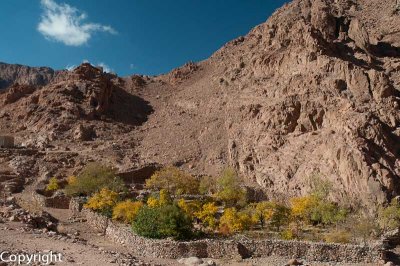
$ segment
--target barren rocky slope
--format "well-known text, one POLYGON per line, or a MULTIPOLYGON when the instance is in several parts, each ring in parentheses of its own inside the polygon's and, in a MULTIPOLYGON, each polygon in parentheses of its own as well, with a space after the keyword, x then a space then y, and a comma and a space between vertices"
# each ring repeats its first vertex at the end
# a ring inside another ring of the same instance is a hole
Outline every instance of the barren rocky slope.
MULTIPOLYGON (((309 188, 308 176, 317 175, 332 181, 335 186, 332 196, 367 205, 372 202, 383 202, 392 196, 400 194, 400 116, 399 107, 400 85, 400 12, 396 8, 396 1, 348 0, 296 0, 281 8, 265 23, 254 28, 249 34, 228 43, 207 60, 199 63, 190 63, 165 75, 155 77, 135 76, 120 78, 85 64, 72 71, 58 75, 45 86, 41 83, 15 84, 0 94, 0 131, 15 134, 19 143, 47 150, 36 156, 30 168, 35 175, 65 175, 81 167, 85 162, 95 160, 114 164, 122 173, 153 164, 167 165, 174 164, 198 174, 214 174, 224 167, 233 166, 245 177, 248 184, 261 186, 269 197, 283 198, 307 192, 309 188)), ((28 156, 2 158, 1 164, 17 172, 16 165, 32 159, 28 156)))

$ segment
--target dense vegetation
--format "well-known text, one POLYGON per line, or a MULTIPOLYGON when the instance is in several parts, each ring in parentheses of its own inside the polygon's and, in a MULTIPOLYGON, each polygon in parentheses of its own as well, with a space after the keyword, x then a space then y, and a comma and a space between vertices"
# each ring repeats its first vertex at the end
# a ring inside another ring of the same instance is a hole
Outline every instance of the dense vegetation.
MULTIPOLYGON (((113 169, 96 164, 87 166, 77 177, 71 177, 65 190, 70 195, 84 195, 89 196, 86 207, 103 214, 115 220, 132 225, 133 231, 140 235, 151 238, 161 238, 172 237, 178 239, 186 239, 203 234, 211 236, 227 236, 239 233, 243 233, 253 237, 279 237, 283 239, 298 239, 344 243, 366 241, 387 231, 392 230, 400 226, 400 203, 395 199, 386 207, 382 207, 374 214, 364 212, 347 207, 331 200, 329 196, 332 191, 332 185, 321 178, 315 177, 310 178, 312 190, 309 195, 291 198, 288 202, 266 201, 252 202, 248 198, 245 188, 234 170, 230 169, 223 171, 219 177, 207 177, 197 178, 174 167, 165 168, 157 172, 146 181, 146 188, 152 191, 150 195, 140 201, 130 198, 121 180, 113 169)), ((58 189, 55 178, 49 181, 48 190, 54 190, 58 189)))

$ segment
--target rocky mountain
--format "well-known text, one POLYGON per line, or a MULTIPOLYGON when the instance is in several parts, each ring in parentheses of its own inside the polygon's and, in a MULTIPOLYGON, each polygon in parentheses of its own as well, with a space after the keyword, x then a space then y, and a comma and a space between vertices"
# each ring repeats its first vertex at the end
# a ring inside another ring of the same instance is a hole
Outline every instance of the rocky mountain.
POLYGON ((164 75, 153 77, 135 75, 123 78, 104 73, 101 69, 84 64, 72 71, 55 76, 51 70, 41 69, 42 82, 20 82, 17 77, 0 67, 0 77, 9 76, 8 84, 19 82, 0 94, 0 131, 14 134, 21 145, 44 148, 48 153, 38 158, 35 167, 37 173, 47 172, 63 175, 82 166, 87 161, 99 160, 115 165, 123 172, 151 165, 176 165, 196 174, 216 174, 223 168, 230 166, 236 168, 250 185, 261 187, 268 197, 281 199, 308 192, 311 188, 309 177, 317 175, 333 183, 332 197, 362 204, 381 203, 400 193, 400 12, 395 1, 347 0, 294 0, 274 13, 269 20, 253 29, 248 35, 229 42, 208 59, 198 63, 189 63, 164 75))
POLYGON ((57 72, 50 68, 46 67, 30 67, 21 65, 9 64, 4 63, 0 62, 0 90, 4 89, 16 83, 25 85, 36 86, 42 86, 48 84, 57 73, 57 72))

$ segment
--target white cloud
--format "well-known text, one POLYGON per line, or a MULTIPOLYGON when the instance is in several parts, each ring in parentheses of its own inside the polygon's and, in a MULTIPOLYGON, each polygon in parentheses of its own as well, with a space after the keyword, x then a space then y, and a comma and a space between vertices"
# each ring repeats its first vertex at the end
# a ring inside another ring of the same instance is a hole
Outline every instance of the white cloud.
POLYGON ((75 69, 76 67, 76 65, 67 65, 65 68, 66 70, 71 71, 75 69))
POLYGON ((114 71, 114 70, 104 63, 102 62, 101 62, 96 65, 102 67, 104 72, 109 73, 113 73, 114 71))
POLYGON ((79 46, 88 42, 94 32, 100 31, 115 34, 117 33, 112 27, 95 23, 85 23, 84 21, 87 17, 86 13, 81 11, 76 8, 64 3, 60 5, 52 0, 41 0, 41 4, 45 12, 41 15, 41 20, 37 27, 38 31, 48 39, 58 41, 70 46, 79 46))

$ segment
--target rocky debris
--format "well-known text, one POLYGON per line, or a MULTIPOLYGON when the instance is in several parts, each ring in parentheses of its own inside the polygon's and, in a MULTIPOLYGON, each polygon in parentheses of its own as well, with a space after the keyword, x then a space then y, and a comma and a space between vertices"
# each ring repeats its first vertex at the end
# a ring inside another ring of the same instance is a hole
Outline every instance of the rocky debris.
POLYGON ((21 85, 17 83, 15 83, 6 90, 4 100, 4 104, 8 104, 13 103, 17 101, 21 98, 34 92, 36 88, 30 85, 24 85, 26 84, 21 85))
POLYGON ((199 69, 199 65, 193 62, 188 62, 183 66, 173 70, 168 75, 169 82, 174 85, 178 84, 190 78, 191 74, 192 74, 199 69))
POLYGON ((398 245, 400 245, 400 230, 398 227, 397 229, 387 232, 383 235, 383 241, 389 245, 389 247, 394 247, 398 245))
POLYGON ((140 88, 146 85, 146 80, 142 77, 144 76, 138 75, 132 75, 130 78, 131 81, 133 86, 137 88, 140 88))
POLYGON ((3 171, 1 172, 0 173, 0 192, 5 194, 3 195, 9 195, 15 193, 21 192, 22 191, 24 187, 25 181, 21 176, 9 171, 3 171))
POLYGON ((190 266, 214 266, 217 264, 212 260, 207 260, 196 257, 189 257, 187 258, 183 258, 176 260, 181 264, 182 264, 190 266))
POLYGON ((90 126, 78 125, 74 131, 74 139, 82 141, 90 141, 96 138, 96 133, 94 129, 94 126, 90 126))
POLYGON ((296 259, 290 259, 286 265, 288 266, 295 265, 304 265, 303 263, 296 259))
POLYGON ((58 221, 48 213, 43 211, 41 214, 32 214, 26 211, 19 206, 15 201, 13 197, 9 197, 3 206, 0 206, 0 217, 7 220, 11 222, 21 222, 28 225, 32 228, 39 229, 43 229, 47 230, 56 231, 57 223, 58 221))

